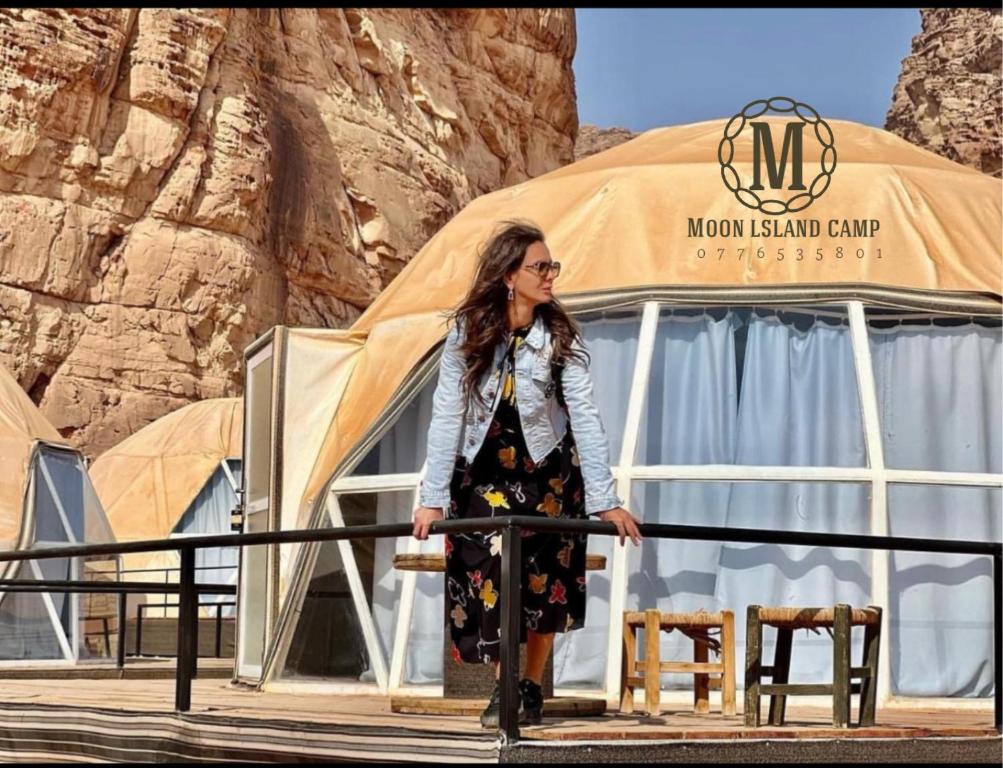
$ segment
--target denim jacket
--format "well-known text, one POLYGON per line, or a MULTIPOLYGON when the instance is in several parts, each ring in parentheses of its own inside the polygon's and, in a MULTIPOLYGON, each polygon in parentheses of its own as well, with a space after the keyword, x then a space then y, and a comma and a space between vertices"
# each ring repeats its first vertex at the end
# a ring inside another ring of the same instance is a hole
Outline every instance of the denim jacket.
MULTIPOLYGON (((568 412, 559 405, 551 381, 551 334, 543 317, 537 314, 533 326, 515 353, 514 368, 517 405, 527 448, 533 461, 538 463, 562 440, 569 422, 574 434, 584 482, 586 514, 591 515, 624 505, 615 491, 615 482, 611 472, 607 435, 594 399, 593 386, 588 367, 575 358, 567 359, 562 369, 561 385, 568 412)), ((466 367, 461 351, 464 318, 460 318, 447 336, 440 362, 438 383, 433 397, 433 412, 427 440, 427 465, 419 496, 420 506, 443 508, 444 516, 450 517, 450 484, 457 452, 472 463, 484 441, 500 399, 500 367, 507 348, 507 343, 499 343, 494 352, 494 364, 482 376, 477 386, 490 408, 483 407, 474 398, 462 398, 461 379, 466 367)), ((576 337, 572 348, 587 350, 576 337)))

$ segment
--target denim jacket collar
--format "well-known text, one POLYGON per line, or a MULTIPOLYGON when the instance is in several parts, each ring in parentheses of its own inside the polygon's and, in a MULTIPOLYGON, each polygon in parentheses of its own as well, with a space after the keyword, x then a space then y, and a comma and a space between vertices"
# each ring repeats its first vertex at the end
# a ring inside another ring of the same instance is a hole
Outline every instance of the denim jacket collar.
POLYGON ((539 350, 544 344, 546 332, 546 325, 545 321, 541 315, 536 314, 533 326, 525 338, 523 343, 527 345, 535 350, 539 350))

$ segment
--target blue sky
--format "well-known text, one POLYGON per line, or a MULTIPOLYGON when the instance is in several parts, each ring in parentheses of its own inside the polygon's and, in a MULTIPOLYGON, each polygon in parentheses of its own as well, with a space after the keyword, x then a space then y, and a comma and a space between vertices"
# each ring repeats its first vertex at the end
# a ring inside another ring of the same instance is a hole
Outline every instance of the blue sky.
POLYGON ((606 127, 621 126, 634 131, 731 116, 752 99, 785 95, 810 104, 825 118, 847 119, 883 128, 902 60, 910 51, 912 37, 921 31, 918 9, 576 9, 577 48, 573 62, 580 122, 606 127))

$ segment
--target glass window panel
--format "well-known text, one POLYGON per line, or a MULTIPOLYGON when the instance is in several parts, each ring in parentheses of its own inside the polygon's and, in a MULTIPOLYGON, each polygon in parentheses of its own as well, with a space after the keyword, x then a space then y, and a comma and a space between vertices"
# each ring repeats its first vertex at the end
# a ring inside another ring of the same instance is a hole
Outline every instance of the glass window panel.
POLYGON ((737 380, 735 327, 739 320, 734 313, 717 311, 715 315, 704 314, 699 310, 674 310, 664 306, 659 313, 647 390, 643 407, 634 462, 644 465, 677 464, 733 464, 736 426, 737 380))
POLYGON ((360 623, 354 609, 343 562, 336 541, 322 542, 286 661, 284 675, 290 677, 345 678, 358 681, 370 668, 370 659, 365 644, 360 623))
POLYGON ((238 458, 231 458, 227 459, 224 459, 233 477, 235 489, 241 488, 243 464, 242 460, 238 458))
MULTIPOLYGON (((40 593, 23 593, 5 592, 0 595, 0 660, 63 659, 64 655, 55 628, 40 593)), ((35 576, 28 563, 21 563, 13 578, 21 580, 34 580, 35 576)))
MULTIPOLYGON (((894 694, 909 696, 990 696, 993 688, 993 592, 991 559, 983 556, 899 552, 890 554, 890 573, 891 687, 894 694)), ((890 535, 949 540, 1001 541, 1001 515, 1003 492, 998 488, 888 484, 890 535)))
MULTIPOLYGON (((267 564, 269 557, 269 544, 243 547, 240 582, 240 605, 238 610, 240 669, 250 672, 262 663, 264 648, 266 599, 268 584, 267 564)), ((249 533, 267 530, 267 512, 260 512, 255 514, 247 514, 244 519, 244 531, 249 533)))
POLYGON ((638 464, 739 464, 801 466, 865 466, 866 458, 852 346, 843 307, 819 308, 817 317, 810 308, 778 311, 762 307, 695 309, 664 307, 660 314, 636 455, 638 464))
POLYGON ((571 632, 556 634, 554 645, 554 686, 567 688, 600 689, 604 688, 607 666, 612 559, 614 545, 612 537, 590 535, 588 539, 587 554, 599 554, 606 557, 606 567, 602 571, 586 571, 586 598, 585 627, 571 632))
MULTIPOLYGON (((70 558, 48 558, 36 561, 40 573, 45 580, 62 581, 75 579, 70 558)), ((67 637, 70 636, 72 622, 71 617, 72 601, 81 599, 77 596, 63 592, 52 592, 49 596, 59 617, 67 637)), ((34 571, 29 569, 28 573, 34 574, 34 571)))
POLYGON ((618 465, 623 439, 623 429, 634 370, 640 324, 640 308, 627 310, 613 310, 600 313, 589 313, 576 318, 581 325, 583 338, 590 355, 590 375, 593 383, 594 395, 608 439, 610 459, 613 465, 618 465))
MULTIPOLYGON (((79 638, 79 657, 83 659, 102 658, 110 661, 116 657, 118 637, 118 597, 111 593, 89 593, 79 596, 80 627, 79 638)), ((114 556, 99 556, 82 562, 82 575, 84 580, 108 583, 117 581, 117 563, 114 556)))
POLYGON ((352 476, 360 476, 418 472, 425 460, 428 428, 431 422, 434 392, 438 381, 437 370, 415 397, 409 402, 393 425, 372 448, 352 472, 352 476))
POLYGON ((870 315, 870 341, 885 460, 886 465, 893 468, 969 472, 1003 472, 1003 357, 1000 326, 971 322, 961 323, 937 320, 933 325, 880 322, 877 315, 870 315))
POLYGON ((63 522, 50 486, 41 468, 43 456, 39 455, 36 459, 34 475, 32 480, 34 493, 34 539, 36 543, 42 542, 55 543, 65 545, 70 542, 66 526, 63 522))
POLYGON ((267 504, 269 498, 272 442, 271 435, 272 381, 272 371, 273 357, 269 356, 256 363, 249 373, 246 407, 249 421, 245 444, 247 448, 246 460, 248 464, 247 505, 267 504))
MULTIPOLYGON (((858 607, 869 604, 871 589, 869 552, 801 546, 755 545, 715 541, 646 540, 639 547, 629 549, 627 610, 657 609, 668 612, 733 610, 736 624, 736 659, 744 658, 746 606, 753 604, 768 606, 829 606, 842 601, 858 607)), ((646 522, 723 526, 764 530, 865 533, 869 530, 869 485, 856 483, 753 481, 743 482, 655 481, 633 483, 633 511, 646 522)), ((832 646, 828 636, 803 637, 797 634, 791 672, 793 683, 831 679, 832 646)), ((661 636, 662 657, 667 660, 693 660, 692 641, 674 631, 661 636)), ((692 676, 665 674, 664 686, 692 688, 692 676)), ((767 659, 772 659, 775 640, 771 629, 764 637, 767 659)), ((860 637, 853 638, 855 655, 860 652, 860 637)))
MULTIPOLYGON (((360 616, 356 611, 346 570, 337 542, 322 542, 286 661, 284 676, 335 679, 375 682, 373 663, 365 643, 360 616)), ((399 602, 402 573, 392 567, 393 554, 407 546, 403 538, 355 539, 350 545, 363 587, 365 603, 370 611, 384 658, 389 665, 399 602)), ((413 492, 393 492, 340 494, 338 498, 342 518, 346 526, 395 523, 409 521, 412 510, 413 492)))
MULTIPOLYGON (((40 480, 44 479, 45 470, 51 480, 67 520, 74 541, 81 542, 85 541, 85 473, 77 455, 73 453, 42 447, 38 458, 44 469, 40 466, 37 473, 40 480)), ((58 524, 58 512, 53 502, 52 508, 46 508, 46 513, 56 515, 57 521, 50 523, 53 527, 58 524)), ((67 537, 65 533, 57 540, 65 541, 67 537)))
MULTIPOLYGON (((416 576, 416 590, 404 661, 404 681, 408 684, 444 684, 443 656, 443 645, 445 641, 445 616, 444 573, 418 572, 416 576)), ((421 542, 420 552, 425 553, 444 553, 443 535, 434 535, 421 542)), ((406 546, 399 546, 400 552, 406 552, 406 546)))
MULTIPOLYGON (((736 463, 799 466, 866 466, 866 458, 855 368, 849 326, 831 318, 785 312, 761 316, 754 312, 749 318, 738 410, 736 463)), ((829 307, 828 311, 846 315, 842 309, 829 307)))

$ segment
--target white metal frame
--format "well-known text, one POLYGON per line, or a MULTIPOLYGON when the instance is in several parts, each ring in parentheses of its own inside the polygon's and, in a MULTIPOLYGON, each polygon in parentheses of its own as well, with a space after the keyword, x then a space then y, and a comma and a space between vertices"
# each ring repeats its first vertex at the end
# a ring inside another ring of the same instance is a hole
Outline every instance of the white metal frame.
MULTIPOLYGON (((237 613, 237 646, 235 650, 235 668, 237 676, 243 678, 260 678, 262 671, 262 660, 256 664, 244 662, 244 653, 248 630, 245 620, 249 612, 244 607, 248 599, 249 579, 245 573, 243 578, 238 578, 237 613)), ((276 348, 274 340, 264 346, 249 359, 246 364, 248 387, 245 397, 249 398, 253 395, 250 391, 251 372, 260 365, 268 363, 274 365, 276 348)), ((249 498, 245 499, 245 521, 249 523, 251 516, 264 515, 266 520, 269 511, 270 495, 266 494, 262 499, 254 500, 249 498)), ((244 487, 250 488, 246 479, 247 471, 248 446, 252 445, 251 428, 251 419, 247 419, 244 428, 244 465, 242 469, 245 476, 244 487)), ((262 602, 262 611, 266 629, 267 625, 268 600, 266 594, 261 594, 257 596, 262 602)), ((238 573, 243 569, 246 554, 251 550, 245 547, 240 558, 238 573)), ((268 637, 263 637, 262 657, 263 659, 268 637)), ((266 557, 265 577, 267 593, 268 570, 266 557)))
MULTIPOLYGON (((417 585, 417 571, 405 570, 403 574, 400 599, 398 604, 397 617, 393 641, 389 677, 389 690, 392 695, 399 695, 414 686, 406 686, 404 682, 406 651, 406 647, 411 625, 417 585)), ((412 536, 407 538, 407 554, 419 554, 421 543, 412 536)), ((417 507, 420 493, 420 480, 412 484, 412 508, 417 507)), ((427 467, 427 457, 419 471, 418 476, 423 477, 427 467)))
MULTIPOLYGON (((366 596, 365 590, 354 554, 351 541, 340 538, 337 543, 356 613, 361 625, 364 641, 372 664, 379 691, 385 693, 388 687, 388 671, 385 657, 379 641, 377 630, 366 596)), ((331 491, 328 496, 327 511, 331 527, 344 527, 344 522, 337 494, 331 491)))
MULTIPOLYGON (((643 305, 638 343, 618 466, 612 467, 618 494, 630 505, 633 481, 672 480, 822 481, 867 483, 871 484, 870 534, 887 536, 888 524, 887 484, 906 483, 1003 488, 1003 474, 890 469, 885 466, 867 323, 863 302, 854 300, 826 303, 846 307, 849 315, 793 306, 776 307, 791 312, 806 311, 818 315, 847 317, 854 359, 868 462, 866 467, 850 467, 747 465, 652 465, 635 467, 633 461, 648 383, 658 321, 663 307, 676 306, 667 301, 646 301, 643 305)), ((614 703, 619 700, 620 674, 621 616, 627 593, 627 548, 614 546, 611 568, 611 592, 608 651, 604 690, 556 689, 554 693, 598 697, 614 703)), ((413 610, 417 575, 412 571, 404 571, 390 666, 386 686, 391 694, 430 693, 436 686, 404 684, 404 661, 413 610)), ((427 466, 423 465, 419 472, 384 475, 338 477, 330 486, 330 493, 413 491, 413 504, 417 504, 419 486, 427 466)), ((965 699, 894 696, 890 691, 890 643, 882 643, 877 692, 882 704, 894 706, 935 706, 938 702, 980 709, 992 707, 992 699, 965 699)), ((888 604, 888 552, 877 551, 872 554, 872 602, 882 605, 888 604)), ((344 685, 282 681, 287 688, 350 692, 344 685)), ((665 701, 693 697, 689 691, 662 691, 665 701)), ((889 638, 890 611, 883 612, 883 634, 889 638)), ((408 553, 418 553, 420 545, 415 539, 408 538, 408 553)), ((882 315, 882 319, 899 319, 916 315, 882 315)))

